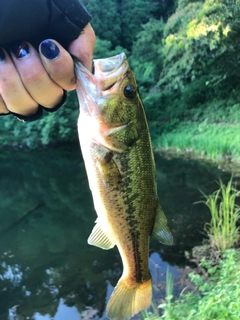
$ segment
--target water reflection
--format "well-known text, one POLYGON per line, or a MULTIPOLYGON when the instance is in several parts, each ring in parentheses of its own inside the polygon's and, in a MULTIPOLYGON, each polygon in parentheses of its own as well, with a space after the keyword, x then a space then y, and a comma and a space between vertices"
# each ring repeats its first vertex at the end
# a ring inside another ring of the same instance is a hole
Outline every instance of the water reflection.
MULTIPOLYGON (((86 310, 81 313, 79 312, 75 306, 70 307, 65 304, 65 300, 61 298, 59 301, 59 303, 57 311, 54 317, 55 320, 67 320, 65 319, 78 320, 80 319, 85 320, 90 319, 94 319, 97 312, 97 311, 91 308, 87 308, 86 310)), ((36 320, 50 320, 53 318, 49 315, 40 315, 38 312, 34 314, 33 319, 36 320)))
MULTIPOLYGON (((113 289, 121 275, 122 265, 117 249, 106 251, 87 245, 87 239, 93 227, 96 218, 81 156, 78 145, 63 149, 22 152, 18 151, 2 153, 0 157, 0 194, 1 198, 0 205, 1 220, 0 233, 0 319, 7 320, 12 319, 16 320, 29 319, 39 320, 46 319, 62 320, 69 319, 105 319, 105 305, 113 289)), ((209 215, 204 205, 193 205, 200 197, 199 188, 208 193, 216 189, 215 179, 219 176, 224 180, 229 180, 229 174, 223 173, 213 166, 193 161, 184 161, 180 159, 168 160, 156 155, 157 175, 160 201, 169 221, 174 235, 175 245, 167 248, 152 239, 151 244, 149 265, 153 276, 154 286, 154 297, 158 303, 164 296, 165 273, 168 265, 176 280, 179 276, 175 265, 184 266, 185 260, 183 252, 200 243, 202 239, 203 223, 209 219, 209 215)))

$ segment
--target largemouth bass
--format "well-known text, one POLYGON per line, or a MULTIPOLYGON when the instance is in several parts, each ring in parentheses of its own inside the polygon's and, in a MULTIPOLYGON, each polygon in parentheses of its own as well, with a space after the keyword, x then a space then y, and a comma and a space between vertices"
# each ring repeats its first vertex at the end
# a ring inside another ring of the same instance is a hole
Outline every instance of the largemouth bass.
POLYGON ((123 264, 123 273, 110 298, 107 308, 107 318, 114 320, 127 320, 140 311, 149 307, 152 299, 152 281, 148 266, 149 246, 149 240, 150 234, 161 242, 170 246, 173 242, 173 238, 167 224, 167 220, 159 204, 155 174, 155 166, 148 127, 141 99, 138 92, 137 85, 134 75, 130 68, 124 53, 114 57, 94 60, 95 70, 94 76, 78 62, 75 63, 77 78, 77 92, 80 105, 80 114, 78 122, 78 128, 80 143, 97 216, 96 223, 88 239, 88 243, 103 249, 109 249, 117 245, 123 264))

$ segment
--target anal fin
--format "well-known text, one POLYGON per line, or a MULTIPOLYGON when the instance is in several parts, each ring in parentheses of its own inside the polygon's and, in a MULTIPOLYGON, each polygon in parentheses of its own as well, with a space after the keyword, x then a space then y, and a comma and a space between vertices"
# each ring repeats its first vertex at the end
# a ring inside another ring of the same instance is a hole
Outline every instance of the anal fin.
POLYGON ((94 226, 94 227, 88 239, 88 244, 96 246, 106 250, 113 248, 115 244, 112 240, 105 232, 98 223, 94 226))
POLYGON ((173 237, 167 223, 167 220, 164 213, 162 209, 159 204, 157 211, 155 222, 152 234, 153 237, 162 243, 166 245, 171 245, 174 243, 173 238, 173 237))

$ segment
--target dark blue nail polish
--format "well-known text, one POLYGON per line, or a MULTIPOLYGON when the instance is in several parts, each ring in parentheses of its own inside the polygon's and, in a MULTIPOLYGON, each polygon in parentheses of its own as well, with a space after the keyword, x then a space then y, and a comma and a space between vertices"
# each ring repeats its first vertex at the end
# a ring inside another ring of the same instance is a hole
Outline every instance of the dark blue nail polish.
POLYGON ((20 42, 14 44, 11 46, 11 50, 16 57, 16 58, 21 59, 19 58, 23 58, 28 55, 29 55, 30 51, 30 49, 27 43, 23 41, 23 42, 18 43, 20 42))
POLYGON ((2 48, 0 48, 0 62, 4 61, 5 57, 4 50, 3 52, 2 48))
POLYGON ((57 47, 55 43, 50 40, 45 40, 41 43, 40 48, 40 49, 42 53, 47 59, 52 60, 57 57, 59 56, 60 52, 59 48, 57 47))

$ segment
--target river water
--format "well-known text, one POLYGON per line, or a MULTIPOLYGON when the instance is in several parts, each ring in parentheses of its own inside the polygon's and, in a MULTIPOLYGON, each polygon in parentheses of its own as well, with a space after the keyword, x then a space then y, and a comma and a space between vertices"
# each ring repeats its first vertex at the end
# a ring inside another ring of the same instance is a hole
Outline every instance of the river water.
MULTIPOLYGON (((105 314, 106 303, 121 274, 122 266, 117 249, 105 251, 87 244, 87 239, 93 227, 96 218, 82 158, 78 145, 49 150, 25 151, 3 151, 0 156, 0 215, 1 219, 0 230, 0 320, 49 320, 106 319, 105 314)), ((179 276, 179 272, 186 264, 183 252, 202 242, 203 224, 211 218, 204 204, 193 204, 202 199, 199 189, 208 194, 217 189, 216 181, 220 176, 225 182, 230 178, 230 174, 224 173, 212 165, 192 160, 174 159, 167 159, 156 154, 157 178, 160 201, 167 217, 175 240, 175 246, 167 247, 151 239, 149 263, 154 283, 154 297, 158 303, 165 296, 164 285, 167 266, 176 281, 179 276)))

